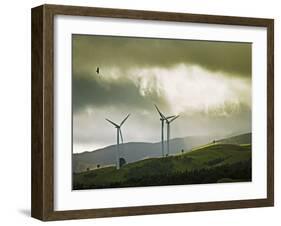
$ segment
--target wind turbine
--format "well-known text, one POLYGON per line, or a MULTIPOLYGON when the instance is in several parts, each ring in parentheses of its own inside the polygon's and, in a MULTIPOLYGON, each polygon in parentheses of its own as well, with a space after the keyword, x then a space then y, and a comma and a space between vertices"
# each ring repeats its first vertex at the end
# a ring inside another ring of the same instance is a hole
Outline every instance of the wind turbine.
POLYGON ((160 116, 161 126, 161 143, 162 153, 162 157, 164 157, 164 121, 174 117, 176 116, 170 116, 166 117, 164 116, 156 105, 154 105, 160 116))
POLYGON ((119 169, 120 169, 120 160, 119 145, 119 135, 120 135, 122 143, 123 145, 123 138, 122 134, 121 127, 128 118, 131 115, 129 114, 128 114, 119 125, 108 119, 106 119, 107 121, 113 125, 114 125, 117 130, 117 142, 116 157, 116 168, 119 169))
POLYGON ((170 148, 170 142, 169 144, 170 138, 170 123, 172 122, 180 116, 178 114, 177 116, 173 116, 171 120, 170 120, 166 118, 166 121, 165 119, 167 126, 167 156, 169 156, 170 148))

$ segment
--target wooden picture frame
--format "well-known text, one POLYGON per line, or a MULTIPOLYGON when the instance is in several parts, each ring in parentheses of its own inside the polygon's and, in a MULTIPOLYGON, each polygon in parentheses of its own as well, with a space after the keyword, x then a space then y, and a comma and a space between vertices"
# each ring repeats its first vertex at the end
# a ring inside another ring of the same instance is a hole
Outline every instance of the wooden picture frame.
POLYGON ((273 19, 250 18, 240 17, 220 16, 178 13, 128 10, 122 9, 96 8, 71 6, 51 5, 43 5, 32 9, 32 123, 32 191, 31 213, 32 217, 45 221, 58 220, 92 218, 122 216, 152 214, 157 214, 181 212, 244 208, 274 206, 274 23, 273 19), (65 15, 95 17, 118 18, 161 21, 166 21, 213 24, 263 27, 267 29, 267 161, 267 198, 229 201, 204 202, 196 203, 183 203, 162 205, 126 207, 116 208, 82 209, 63 211, 54 211, 54 142, 53 138, 54 130, 54 54, 54 15, 65 15))

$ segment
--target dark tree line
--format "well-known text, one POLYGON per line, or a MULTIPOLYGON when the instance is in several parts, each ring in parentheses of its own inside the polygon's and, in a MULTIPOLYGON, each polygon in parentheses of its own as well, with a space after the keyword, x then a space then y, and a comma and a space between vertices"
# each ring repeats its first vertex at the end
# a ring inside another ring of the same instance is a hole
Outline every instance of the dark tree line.
MULTIPOLYGON (((100 185, 92 184, 85 185, 83 184, 74 184, 74 189, 104 188, 128 187, 147 186, 173 185, 195 184, 199 184, 216 183, 220 181, 225 181, 229 182, 234 181, 251 181, 252 177, 252 173, 251 160, 230 164, 226 164, 209 168, 196 169, 191 171, 180 172, 164 171, 158 171, 157 175, 149 175, 143 176, 128 177, 126 181, 108 184, 98 184, 100 185)), ((210 165, 214 164, 213 161, 210 165)))

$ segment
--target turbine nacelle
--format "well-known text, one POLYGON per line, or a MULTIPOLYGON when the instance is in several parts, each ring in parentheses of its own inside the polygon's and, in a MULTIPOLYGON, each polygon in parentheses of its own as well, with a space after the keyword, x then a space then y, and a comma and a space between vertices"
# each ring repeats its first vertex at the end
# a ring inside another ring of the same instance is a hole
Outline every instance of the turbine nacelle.
POLYGON ((176 116, 171 116, 166 118, 166 123, 168 124, 172 122, 180 116, 178 115, 176 116), (172 120, 169 120, 170 119, 172 120))
POLYGON ((178 119, 179 115, 175 116, 175 115, 165 117, 167 116, 164 116, 164 115, 159 109, 157 106, 158 105, 154 105, 160 116, 160 121, 166 121, 168 123, 174 121, 177 117, 178 119), (171 119, 170 121, 168 120, 171 119))
POLYGON ((176 116, 174 114, 173 116, 169 116, 164 118, 160 118, 160 121, 166 121, 166 122, 170 119, 176 116))
POLYGON ((110 123, 116 127, 114 128, 119 128, 120 130, 121 127, 128 118, 130 115, 129 113, 122 121, 119 125, 116 123, 106 118, 106 120, 110 123))

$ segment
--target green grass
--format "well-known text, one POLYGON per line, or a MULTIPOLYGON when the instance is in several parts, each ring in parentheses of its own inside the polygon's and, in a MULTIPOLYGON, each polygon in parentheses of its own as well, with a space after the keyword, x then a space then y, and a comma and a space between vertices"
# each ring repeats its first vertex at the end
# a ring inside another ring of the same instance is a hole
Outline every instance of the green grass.
POLYGON ((74 184, 73 189, 79 189, 102 188, 141 186, 177 184, 201 183, 247 181, 251 180, 249 172, 251 169, 251 145, 224 144, 216 143, 202 146, 189 152, 163 158, 152 158, 143 160, 125 165, 119 170, 112 166, 75 174, 73 178, 74 184), (237 174, 235 171, 237 167, 237 174))

